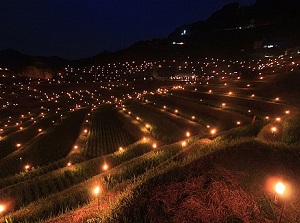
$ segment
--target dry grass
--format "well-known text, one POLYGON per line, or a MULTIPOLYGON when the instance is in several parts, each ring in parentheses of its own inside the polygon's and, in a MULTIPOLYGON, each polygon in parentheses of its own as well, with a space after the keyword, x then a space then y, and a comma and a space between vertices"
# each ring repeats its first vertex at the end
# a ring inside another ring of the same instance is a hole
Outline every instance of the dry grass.
POLYGON ((233 173, 223 168, 220 168, 215 170, 211 171, 204 175, 196 177, 191 177, 184 181, 175 183, 161 185, 154 188, 149 193, 150 200, 146 202, 149 203, 146 219, 151 219, 149 222, 201 222, 265 222, 265 220, 261 217, 259 209, 253 196, 248 194, 240 187, 238 178, 242 177, 242 174, 233 173))

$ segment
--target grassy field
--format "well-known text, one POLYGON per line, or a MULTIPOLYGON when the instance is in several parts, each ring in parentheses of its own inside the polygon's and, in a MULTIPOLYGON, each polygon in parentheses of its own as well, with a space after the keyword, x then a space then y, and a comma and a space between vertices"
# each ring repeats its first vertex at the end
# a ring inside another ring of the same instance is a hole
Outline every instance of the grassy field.
MULTIPOLYGON (((38 166, 46 165, 52 162, 54 162, 66 156, 71 149, 74 141, 77 137, 79 133, 81 123, 82 123, 86 113, 88 112, 88 109, 81 109, 72 113, 65 118, 62 122, 57 125, 52 126, 49 130, 33 138, 19 151, 6 158, 1 161, 0 166, 2 170, 0 175, 2 178, 10 175, 15 174, 21 171, 27 171, 38 166), (26 165, 29 165, 28 169, 24 169, 26 165)), ((35 132, 38 130, 34 128, 35 132)))
MULTIPOLYGON (((90 222, 204 222, 214 221, 221 222, 276 222, 279 218, 282 203, 276 203, 274 199, 275 192, 273 187, 276 179, 288 184, 288 190, 299 187, 300 183, 299 173, 300 155, 299 145, 290 146, 280 143, 269 143, 256 138, 257 132, 250 129, 242 138, 231 137, 236 133, 229 133, 216 139, 207 145, 196 144, 192 147, 193 151, 183 159, 170 161, 164 168, 156 168, 137 179, 135 184, 120 196, 117 208, 113 205, 108 214, 99 213, 99 217, 93 218, 90 222)), ((298 222, 300 208, 299 191, 295 190, 284 198, 286 203, 283 219, 287 222, 298 222)))
POLYGON ((94 111, 91 117, 91 127, 88 131, 88 139, 85 147, 82 152, 83 156, 91 158, 97 157, 105 155, 112 153, 122 147, 126 146, 134 142, 134 138, 126 131, 123 128, 122 122, 118 118, 116 112, 118 112, 111 107, 113 106, 103 106, 95 111, 94 111))

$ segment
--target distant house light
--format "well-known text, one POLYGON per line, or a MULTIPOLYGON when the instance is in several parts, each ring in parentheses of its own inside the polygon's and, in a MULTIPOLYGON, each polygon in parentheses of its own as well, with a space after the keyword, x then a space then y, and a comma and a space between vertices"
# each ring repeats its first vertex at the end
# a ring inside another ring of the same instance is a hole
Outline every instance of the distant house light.
POLYGON ((184 45, 184 42, 175 42, 175 41, 171 44, 176 45, 184 45))
POLYGON ((182 35, 186 35, 187 33, 186 29, 184 29, 181 34, 182 35))
POLYGON ((269 45, 265 45, 264 48, 269 48, 269 49, 274 47, 275 46, 271 44, 269 45))

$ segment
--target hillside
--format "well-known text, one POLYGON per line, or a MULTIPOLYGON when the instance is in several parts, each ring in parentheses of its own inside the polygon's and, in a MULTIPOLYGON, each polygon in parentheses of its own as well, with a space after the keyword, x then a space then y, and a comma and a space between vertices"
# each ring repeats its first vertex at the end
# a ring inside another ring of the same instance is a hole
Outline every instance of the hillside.
POLYGON ((71 61, 56 57, 38 57, 26 55, 14 50, 0 50, 0 66, 9 68, 0 71, 0 223, 39 223, 94 223, 145 222, 166 223, 198 222, 247 223, 300 222, 300 29, 299 0, 258 0, 254 5, 245 7, 235 3, 228 4, 205 20, 181 26, 165 38, 139 41, 128 48, 113 52, 106 52, 81 60, 71 61))
POLYGON ((169 43, 176 43, 183 42, 187 48, 195 48, 211 56, 216 55, 246 55, 258 49, 263 49, 265 45, 272 44, 279 49, 300 45, 299 38, 300 34, 299 29, 299 24, 300 18, 298 12, 300 8, 299 1, 294 0, 282 1, 258 0, 253 6, 241 6, 237 3, 230 3, 214 13, 206 20, 184 25, 178 28, 168 36, 169 43))
POLYGON ((300 3, 296 0, 279 1, 265 0, 257 0, 255 4, 250 6, 241 6, 237 3, 230 3, 214 13, 204 21, 199 21, 189 24, 183 25, 177 28, 165 38, 139 41, 127 48, 114 52, 105 52, 86 58, 79 60, 67 60, 57 57, 45 57, 29 56, 10 49, 0 51, 0 67, 16 68, 26 66, 38 61, 45 63, 52 69, 61 68, 69 64, 75 66, 82 66, 96 64, 102 64, 111 61, 121 61, 125 59, 136 60, 152 59, 157 60, 164 58, 179 57, 187 57, 187 56, 199 58, 218 55, 220 57, 240 57, 247 58, 268 53, 276 54, 284 49, 299 46, 300 32, 299 25, 300 17, 298 12, 300 9, 300 3))

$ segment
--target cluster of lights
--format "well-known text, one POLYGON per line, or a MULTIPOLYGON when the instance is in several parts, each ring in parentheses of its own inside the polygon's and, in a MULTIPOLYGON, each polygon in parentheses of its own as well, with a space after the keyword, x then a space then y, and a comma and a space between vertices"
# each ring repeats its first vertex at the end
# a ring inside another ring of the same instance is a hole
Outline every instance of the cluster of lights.
MULTIPOLYGON (((162 68, 168 64, 177 64, 176 68, 183 73, 189 69, 193 75, 188 80, 186 75, 178 75, 171 77, 172 80, 191 81, 196 81, 203 78, 203 83, 208 84, 208 80, 212 79, 216 75, 224 75, 221 79, 226 79, 226 74, 235 76, 238 80, 242 79, 237 75, 237 71, 231 69, 239 66, 253 70, 258 70, 262 72, 265 69, 277 67, 282 67, 279 59, 272 60, 270 59, 266 62, 260 61, 256 63, 253 61, 248 63, 244 61, 228 61, 216 59, 207 59, 202 63, 194 61, 186 61, 182 64, 174 60, 172 62, 164 60, 160 61, 146 61, 140 62, 132 61, 108 64, 103 65, 96 67, 96 66, 81 68, 71 68, 69 65, 59 76, 58 80, 47 80, 49 84, 58 83, 58 84, 69 83, 76 77, 76 83, 86 83, 92 80, 101 83, 100 89, 111 90, 121 86, 133 88, 129 81, 132 75, 140 72, 145 73, 155 67, 162 68), (206 77, 199 77, 195 74, 200 72, 206 74, 206 77), (227 67, 230 71, 226 71, 223 67, 227 67), (85 76, 82 74, 90 74, 90 76, 85 76)), ((62 99, 67 99, 68 102, 74 102, 83 101, 77 104, 71 109, 76 109, 86 105, 91 105, 95 106, 104 103, 121 103, 124 99, 133 97, 129 95, 122 95, 122 99, 113 96, 108 100, 103 100, 100 102, 102 96, 99 92, 81 91, 63 92, 59 94, 48 94, 36 89, 28 88, 22 83, 15 83, 21 90, 25 90, 34 97, 38 98, 43 102, 61 103, 62 99), (92 98, 94 102, 89 102, 85 99, 89 97, 92 98)), ((284 194, 286 190, 286 186, 282 182, 278 182, 275 187, 275 192, 280 195, 284 194)), ((19 106, 7 100, 1 107, 6 109, 12 106, 19 106)), ((98 197, 101 191, 100 186, 96 186, 92 192, 98 197)), ((163 94, 168 92, 166 89, 158 89, 156 93, 163 94)), ((105 171, 109 169, 108 163, 104 163, 101 169, 105 171)), ((176 90, 184 90, 183 86, 179 85, 172 88, 176 90)), ((212 137, 217 133, 217 129, 211 129, 210 133, 212 137)), ((270 128, 273 134, 277 132, 277 127, 274 126, 270 128)), ((5 206, 0 204, 0 213, 5 212, 5 206)), ((6 126, 1 126, 0 133, 9 126, 6 122, 6 126)), ((187 140, 181 142, 182 147, 187 146, 187 140)), ((20 130, 23 130, 23 126, 19 126, 20 120, 16 123, 20 130)), ((25 165, 24 168, 27 172, 30 168, 30 165, 25 165)), ((157 147, 157 143, 153 142, 152 146, 155 150, 157 147)), ((186 132, 185 136, 190 138, 191 132, 186 132)), ((151 124, 144 124, 147 129, 151 128, 151 124)), ((292 61, 291 66, 297 66, 299 65, 292 61)), ((17 148, 21 147, 22 143, 16 143, 17 148)), ((274 120, 280 122, 282 118, 278 117, 274 120)), ((196 116, 191 116, 192 121, 196 119, 196 116)), ((241 126, 241 121, 237 121, 236 124, 241 126)), ((144 76, 143 81, 151 77, 144 76)), ((137 97, 141 97, 141 93, 136 93, 137 97)), ((46 113, 41 113, 41 117, 45 117, 46 113)), ((21 120, 27 117, 21 114, 21 120)), ((42 128, 38 128, 38 132, 43 132, 42 128)), ((89 130, 85 129, 83 133, 87 134, 89 130)), ((119 151, 124 151, 123 147, 119 147, 119 151)), ((67 162, 67 166, 72 166, 71 162, 67 162)), ((78 149, 78 145, 74 145, 74 149, 78 149)), ((250 83, 245 86, 250 89, 250 83)), ((174 112, 177 114, 179 112, 177 108, 174 112)), ((213 94, 212 89, 207 92, 213 94)), ((227 95, 234 95, 231 91, 227 95)), ((291 114, 288 110, 284 114, 291 114)), ((281 100, 278 96, 275 101, 281 100)), ((263 80, 262 75, 258 79, 263 80)), ((250 97, 255 98, 254 93, 250 97)), ((222 107, 227 106, 223 102, 222 107)), ((269 115, 265 118, 269 121, 269 115)), ((142 140, 147 141, 146 136, 142 140)), ((139 116, 135 119, 140 121, 139 116)), ((164 110, 168 107, 163 106, 164 110)), ((87 118, 86 123, 90 122, 87 118)), ((42 80, 37 83, 41 84, 42 80)), ((226 82, 223 86, 227 86, 226 82)), ((1 84, 1 88, 5 88, 1 84)), ((250 109, 247 113, 251 113, 250 109)), ((56 112, 60 110, 58 108, 56 112)))

